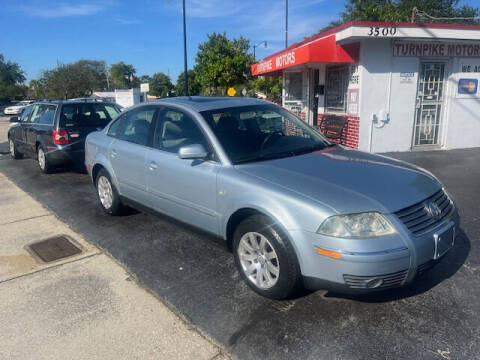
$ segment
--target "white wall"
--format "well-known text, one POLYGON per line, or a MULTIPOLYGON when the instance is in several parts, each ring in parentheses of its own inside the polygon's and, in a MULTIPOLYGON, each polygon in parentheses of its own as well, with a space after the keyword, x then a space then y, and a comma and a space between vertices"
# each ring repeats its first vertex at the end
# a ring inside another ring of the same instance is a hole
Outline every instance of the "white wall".
POLYGON ((394 151, 405 151, 410 149, 412 140, 417 80, 419 65, 418 58, 392 57, 392 41, 387 39, 375 39, 361 42, 360 59, 360 139, 359 146, 361 150, 377 152, 394 151), (403 72, 414 72, 414 77, 410 83, 401 83, 402 79, 399 74, 403 72), (372 127, 372 115, 376 115, 379 120, 388 120, 385 122, 381 121, 378 125, 384 125, 380 127, 372 127))
MULTIPOLYGON (((449 92, 448 120, 445 126, 446 132, 444 135, 444 147, 451 148, 480 147, 480 97, 474 98, 456 98, 458 83, 459 78, 480 78, 480 72, 474 73, 460 73, 461 69, 459 68, 460 58, 454 58, 452 65, 452 73, 449 79, 449 92)), ((480 88, 476 91, 480 94, 480 88)))

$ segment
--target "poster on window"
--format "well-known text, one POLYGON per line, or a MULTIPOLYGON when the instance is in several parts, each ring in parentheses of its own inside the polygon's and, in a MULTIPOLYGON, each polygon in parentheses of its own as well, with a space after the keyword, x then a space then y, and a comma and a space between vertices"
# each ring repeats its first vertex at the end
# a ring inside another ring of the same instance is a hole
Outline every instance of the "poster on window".
POLYGON ((348 92, 348 114, 353 115, 358 115, 359 99, 359 89, 349 89, 348 92))

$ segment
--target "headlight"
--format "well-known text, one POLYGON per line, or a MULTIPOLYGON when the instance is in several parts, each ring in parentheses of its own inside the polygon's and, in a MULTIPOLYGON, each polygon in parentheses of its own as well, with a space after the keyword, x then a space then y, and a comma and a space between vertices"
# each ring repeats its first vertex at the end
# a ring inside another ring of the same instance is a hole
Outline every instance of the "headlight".
POLYGON ((320 226, 317 232, 324 235, 336 237, 353 238, 364 238, 384 236, 396 233, 395 229, 384 216, 376 212, 366 212, 368 213, 363 213, 344 215, 337 215, 327 218, 320 226))

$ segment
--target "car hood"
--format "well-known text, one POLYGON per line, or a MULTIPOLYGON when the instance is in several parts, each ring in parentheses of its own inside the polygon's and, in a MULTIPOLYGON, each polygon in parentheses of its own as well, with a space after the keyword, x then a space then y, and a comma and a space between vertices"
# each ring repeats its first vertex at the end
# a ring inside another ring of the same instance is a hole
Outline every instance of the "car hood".
POLYGON ((377 211, 385 213, 394 212, 419 202, 425 199, 441 189, 441 185, 434 176, 421 169, 410 164, 386 157, 344 148, 339 145, 308 154, 267 161, 238 165, 236 169, 255 177, 287 189, 319 202, 339 213, 353 213, 369 211, 377 211))

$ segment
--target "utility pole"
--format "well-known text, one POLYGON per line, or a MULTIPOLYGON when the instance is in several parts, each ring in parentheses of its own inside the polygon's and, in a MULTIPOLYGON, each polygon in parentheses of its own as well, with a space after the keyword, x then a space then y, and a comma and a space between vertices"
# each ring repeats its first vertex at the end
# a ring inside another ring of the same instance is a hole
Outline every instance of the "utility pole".
POLYGON ((186 37, 186 15, 185 4, 185 0, 183 0, 183 32, 184 52, 184 64, 185 84, 185 92, 186 96, 189 96, 188 89, 188 75, 187 58, 186 37))
POLYGON ((286 0, 286 5, 285 28, 285 48, 289 47, 288 46, 288 0, 286 0))
POLYGON ((261 41, 261 42, 255 45, 253 45, 253 49, 254 63, 256 60, 256 48, 263 44, 264 44, 265 48, 267 47, 267 41, 261 41))

